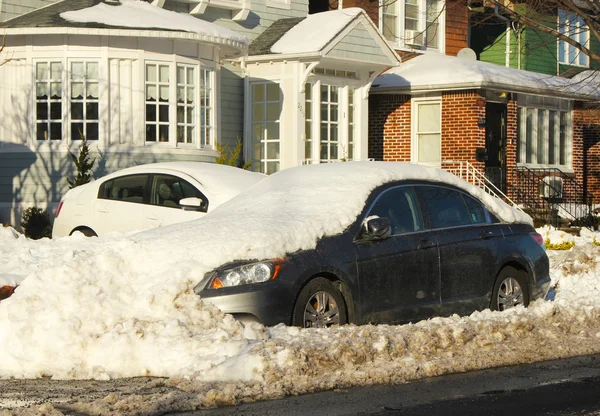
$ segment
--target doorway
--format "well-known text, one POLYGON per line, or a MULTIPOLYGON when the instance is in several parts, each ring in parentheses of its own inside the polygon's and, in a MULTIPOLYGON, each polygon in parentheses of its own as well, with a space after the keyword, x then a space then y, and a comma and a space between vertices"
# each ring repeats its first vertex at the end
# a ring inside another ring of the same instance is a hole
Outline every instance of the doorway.
POLYGON ((486 102, 486 159, 485 166, 486 176, 501 192, 506 192, 506 148, 507 126, 507 105, 503 103, 486 102))

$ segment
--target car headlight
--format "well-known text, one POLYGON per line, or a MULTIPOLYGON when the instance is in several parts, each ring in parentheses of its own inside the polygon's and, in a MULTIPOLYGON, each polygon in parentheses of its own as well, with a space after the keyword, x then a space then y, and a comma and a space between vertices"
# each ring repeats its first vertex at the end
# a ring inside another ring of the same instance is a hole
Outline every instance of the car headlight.
POLYGON ((231 287, 264 282, 275 279, 279 273, 281 267, 285 264, 285 260, 279 259, 252 263, 215 272, 208 284, 208 289, 217 289, 225 287, 231 287))

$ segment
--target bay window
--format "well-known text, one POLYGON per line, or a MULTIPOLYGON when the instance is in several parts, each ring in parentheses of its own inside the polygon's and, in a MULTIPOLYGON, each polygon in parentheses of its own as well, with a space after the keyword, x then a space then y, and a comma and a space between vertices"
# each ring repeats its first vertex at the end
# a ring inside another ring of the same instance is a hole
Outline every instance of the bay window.
POLYGON ((36 63, 35 71, 36 85, 36 134, 37 140, 62 140, 63 127, 62 122, 63 117, 62 113, 63 111, 62 101, 63 97, 63 63, 59 61, 44 61, 36 63))
POLYGON ((99 140, 99 87, 98 62, 75 61, 77 62, 71 62, 70 81, 70 116, 71 140, 80 140, 83 136, 87 140, 99 140))

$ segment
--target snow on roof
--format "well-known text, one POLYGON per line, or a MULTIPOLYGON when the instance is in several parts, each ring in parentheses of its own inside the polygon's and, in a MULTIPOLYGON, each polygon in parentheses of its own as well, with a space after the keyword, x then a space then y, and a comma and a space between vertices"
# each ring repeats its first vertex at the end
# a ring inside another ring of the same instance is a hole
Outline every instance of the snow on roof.
POLYGON ((271 53, 302 53, 317 52, 321 50, 347 26, 352 21, 364 11, 360 8, 346 8, 348 9, 336 10, 312 14, 292 28, 275 43, 271 48, 271 53))
POLYGON ((224 27, 199 19, 187 14, 170 11, 152 5, 144 1, 134 0, 121 0, 120 4, 112 5, 101 3, 89 8, 61 13, 60 17, 68 21, 80 23, 100 23, 108 26, 121 27, 173 30, 196 33, 202 35, 212 37, 218 40, 227 40, 239 42, 245 45, 249 44, 248 38, 224 27))
POLYGON ((458 89, 485 88, 503 89, 508 91, 559 96, 582 99, 600 99, 600 91, 593 85, 582 83, 575 83, 565 78, 516 69, 479 61, 459 58, 436 53, 428 53, 407 61, 399 66, 391 69, 376 78, 373 84, 376 90, 393 89, 416 91, 458 89))

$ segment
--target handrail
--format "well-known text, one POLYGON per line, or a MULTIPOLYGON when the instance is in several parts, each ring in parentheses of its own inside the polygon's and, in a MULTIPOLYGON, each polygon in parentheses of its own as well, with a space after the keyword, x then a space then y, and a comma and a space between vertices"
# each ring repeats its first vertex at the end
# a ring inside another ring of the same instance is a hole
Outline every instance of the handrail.
POLYGON ((480 171, 469 162, 467 161, 460 161, 449 160, 445 161, 442 161, 442 169, 454 174, 464 180, 482 189, 491 195, 508 202, 517 209, 524 212, 522 208, 505 194, 480 171), (458 165, 458 169, 449 169, 443 167, 444 164, 451 164, 458 165))

